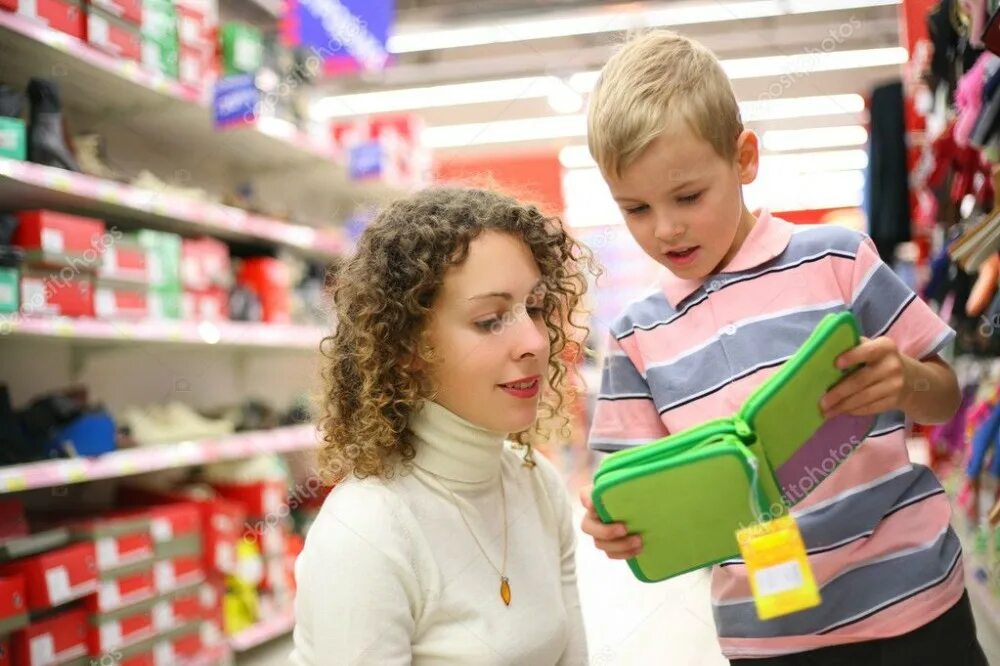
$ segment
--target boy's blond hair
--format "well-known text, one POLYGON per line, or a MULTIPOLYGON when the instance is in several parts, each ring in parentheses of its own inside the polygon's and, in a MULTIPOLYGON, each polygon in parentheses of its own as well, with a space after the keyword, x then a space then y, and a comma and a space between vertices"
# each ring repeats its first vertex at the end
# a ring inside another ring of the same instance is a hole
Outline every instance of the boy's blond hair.
POLYGON ((730 82, 715 55, 700 43, 668 30, 654 30, 631 39, 605 65, 591 95, 588 114, 588 141, 590 152, 603 173, 620 178, 623 172, 653 140, 679 120, 683 120, 701 138, 709 142, 722 158, 735 158, 737 140, 743 128, 737 101, 730 82))

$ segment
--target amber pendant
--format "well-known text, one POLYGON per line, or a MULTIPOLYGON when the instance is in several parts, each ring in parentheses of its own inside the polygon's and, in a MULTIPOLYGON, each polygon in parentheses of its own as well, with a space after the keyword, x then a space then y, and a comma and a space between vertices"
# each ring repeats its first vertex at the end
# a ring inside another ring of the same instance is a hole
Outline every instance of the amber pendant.
POLYGON ((511 602, 511 592, 508 580, 506 577, 501 577, 500 594, 501 598, 505 604, 505 605, 509 606, 511 602))

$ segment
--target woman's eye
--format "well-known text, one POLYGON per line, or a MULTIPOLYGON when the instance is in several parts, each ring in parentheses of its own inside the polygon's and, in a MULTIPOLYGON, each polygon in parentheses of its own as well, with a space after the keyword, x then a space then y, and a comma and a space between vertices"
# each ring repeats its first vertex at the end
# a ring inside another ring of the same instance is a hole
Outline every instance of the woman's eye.
POLYGON ((475 323, 476 327, 483 331, 488 331, 492 330, 494 326, 498 324, 501 320, 495 317, 490 319, 477 321, 475 323))

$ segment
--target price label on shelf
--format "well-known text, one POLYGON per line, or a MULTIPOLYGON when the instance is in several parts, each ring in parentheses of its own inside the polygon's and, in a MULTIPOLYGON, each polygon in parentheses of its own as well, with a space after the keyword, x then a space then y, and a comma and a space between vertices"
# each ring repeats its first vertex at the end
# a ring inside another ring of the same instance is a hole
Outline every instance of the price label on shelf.
POLYGON ((75 327, 70 321, 60 320, 55 323, 53 329, 56 334, 63 337, 70 337, 74 335, 75 331, 75 327))
POLYGON ((27 480, 22 474, 16 474, 6 477, 3 481, 3 486, 7 492, 15 492, 27 489, 28 485, 27 480))
POLYGON ((61 174, 56 174, 49 179, 49 185, 54 189, 65 192, 70 192, 73 188, 72 180, 68 176, 61 174))
POLYGON ((85 469, 81 463, 74 463, 69 465, 65 471, 64 477, 66 481, 72 483, 85 481, 87 477, 85 469))

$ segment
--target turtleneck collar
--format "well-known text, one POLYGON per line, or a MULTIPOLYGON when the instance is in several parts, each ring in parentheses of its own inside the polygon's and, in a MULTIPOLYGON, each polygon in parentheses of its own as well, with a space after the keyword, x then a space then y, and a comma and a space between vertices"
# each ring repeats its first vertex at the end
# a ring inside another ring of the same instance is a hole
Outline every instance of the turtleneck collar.
POLYGON ((496 478, 500 468, 500 457, 507 434, 489 431, 473 424, 433 401, 424 401, 423 407, 411 416, 409 425, 415 449, 415 457, 413 462, 416 466, 448 480, 470 483, 483 482, 496 478))

